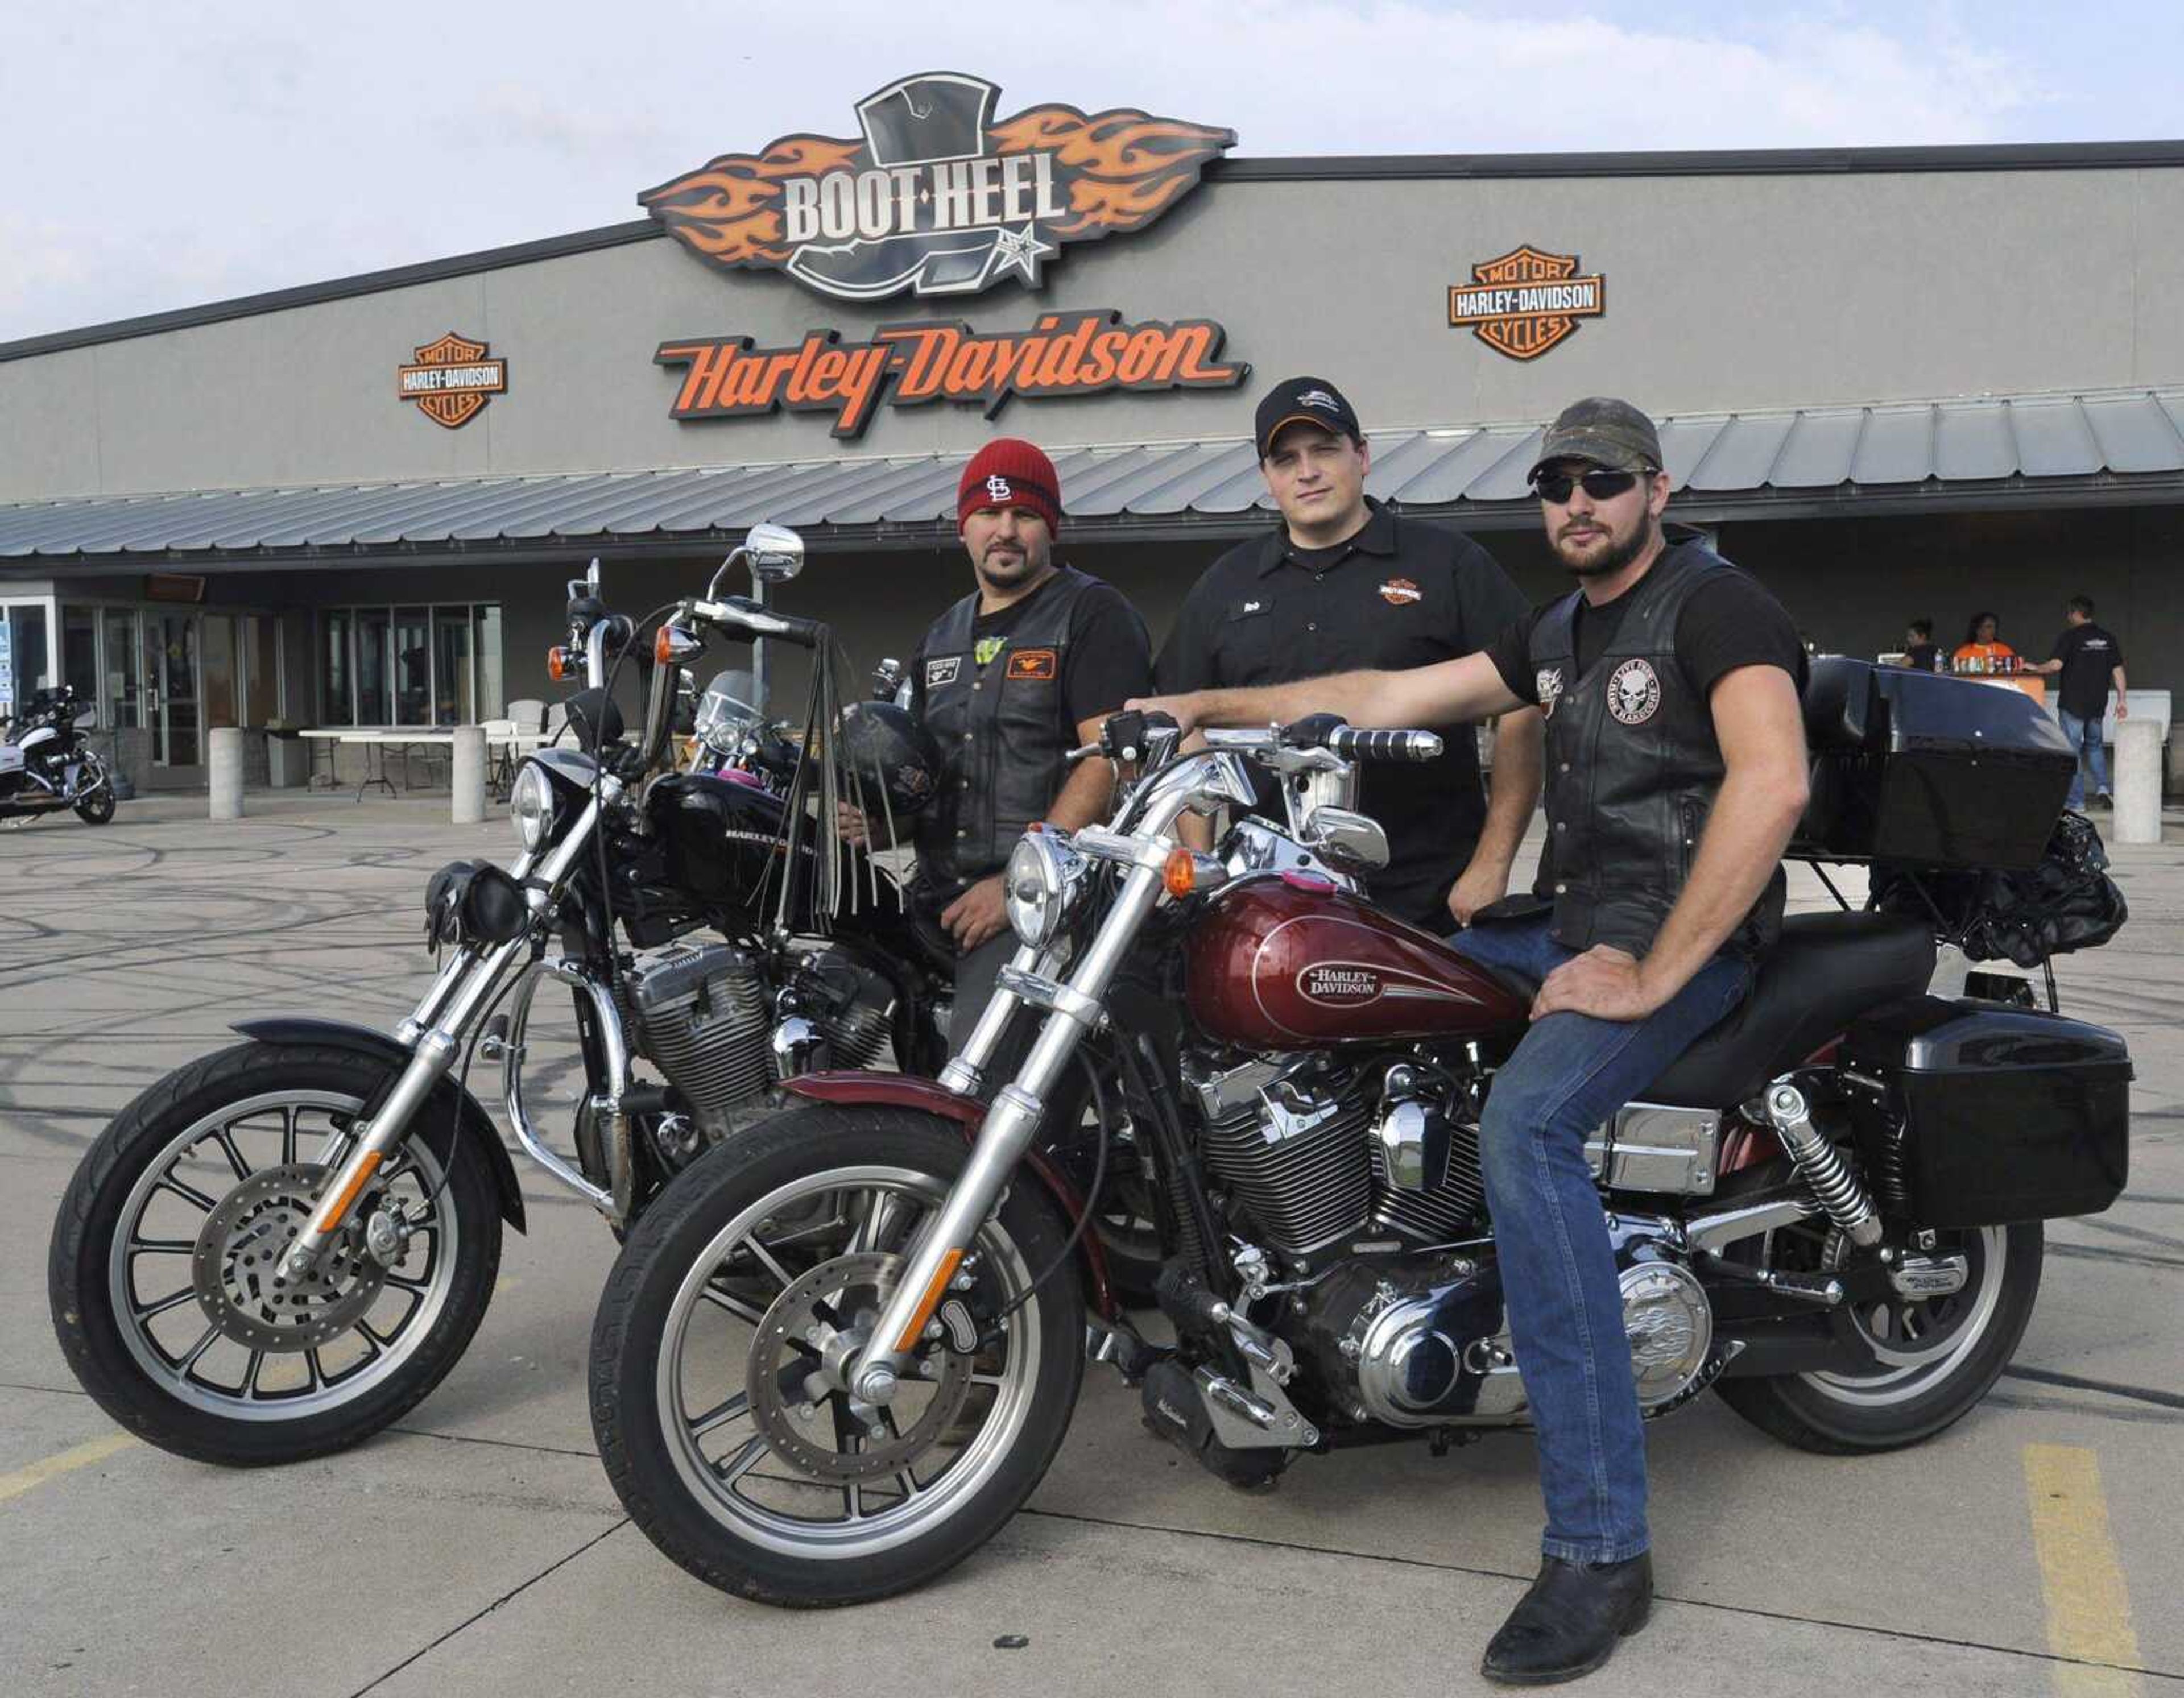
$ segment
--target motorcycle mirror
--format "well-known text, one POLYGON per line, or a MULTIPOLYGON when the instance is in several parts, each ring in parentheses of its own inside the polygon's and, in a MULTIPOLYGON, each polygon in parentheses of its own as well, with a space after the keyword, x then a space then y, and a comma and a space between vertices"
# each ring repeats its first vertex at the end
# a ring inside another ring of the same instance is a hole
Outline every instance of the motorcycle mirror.
POLYGON ((1347 870, 1379 870, 1387 866, 1390 853, 1384 831, 1378 821, 1354 810, 1332 806, 1313 808, 1304 823, 1303 846, 1331 865, 1347 870))
POLYGON ((787 527, 766 522, 754 526, 747 534, 743 548, 755 582, 769 584, 788 582, 800 575, 805 562, 805 543, 799 533, 787 527))

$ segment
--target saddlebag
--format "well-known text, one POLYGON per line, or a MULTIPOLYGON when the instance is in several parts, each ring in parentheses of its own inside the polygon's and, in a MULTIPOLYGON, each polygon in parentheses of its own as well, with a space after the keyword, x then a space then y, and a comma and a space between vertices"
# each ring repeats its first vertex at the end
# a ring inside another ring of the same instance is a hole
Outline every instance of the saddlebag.
POLYGON ((2038 866, 2068 794, 2077 758, 2059 727, 2036 703, 2014 689, 1994 683, 1830 656, 1815 663, 1803 699, 1812 765, 1809 805, 1791 852, 1826 859, 1886 860, 1930 867, 2025 871, 2038 866))
POLYGON ((2099 1212, 2115 1200, 2127 1181, 2131 1061, 2124 1038, 2107 1029, 2045 1012, 1928 997, 1904 1004, 1850 1027, 1839 1054, 1849 1072, 1886 1088, 1885 1103, 1860 1090, 1852 1094, 1859 1141, 1885 1209, 1930 1228, 1968 1228, 2099 1212))

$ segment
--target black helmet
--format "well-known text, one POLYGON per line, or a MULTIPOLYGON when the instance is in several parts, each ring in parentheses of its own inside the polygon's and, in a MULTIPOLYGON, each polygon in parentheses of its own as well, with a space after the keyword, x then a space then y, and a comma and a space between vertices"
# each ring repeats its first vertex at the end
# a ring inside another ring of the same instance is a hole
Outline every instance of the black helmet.
POLYGON ((851 704, 844 709, 835 746, 837 779, 845 800, 854 800, 861 793, 876 825, 880 810, 878 792, 884 791, 886 810, 897 821, 912 818, 933 799, 941 765, 937 745, 929 732, 905 710, 889 703, 867 701, 851 704))

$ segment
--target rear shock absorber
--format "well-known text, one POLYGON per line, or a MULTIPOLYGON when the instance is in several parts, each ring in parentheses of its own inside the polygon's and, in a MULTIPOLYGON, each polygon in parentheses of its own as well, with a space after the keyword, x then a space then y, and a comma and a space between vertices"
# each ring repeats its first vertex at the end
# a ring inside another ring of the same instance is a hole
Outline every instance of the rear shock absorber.
POLYGON ((1813 1122, 1806 1094, 1786 1078, 1771 1084, 1764 1097, 1766 1116, 1784 1148, 1832 1222, 1861 1248, 1871 1248, 1882 1236, 1881 1222, 1866 1190, 1852 1174, 1841 1152, 1813 1122))

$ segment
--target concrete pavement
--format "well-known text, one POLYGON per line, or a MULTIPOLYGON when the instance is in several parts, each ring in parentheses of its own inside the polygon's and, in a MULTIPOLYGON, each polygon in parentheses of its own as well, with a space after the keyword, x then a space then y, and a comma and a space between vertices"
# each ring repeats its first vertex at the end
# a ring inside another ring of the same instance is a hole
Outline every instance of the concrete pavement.
MULTIPOLYGON (((101 831, 66 819, 0 835, 0 1164, 17 1222, 0 1244, 0 1674, 9 1694, 814 1694, 885 1687, 951 1693, 1435 1693, 1478 1691, 1477 1654, 1532 1572, 1539 1512, 1529 1440, 1499 1436, 1436 1461, 1421 1443, 1301 1461, 1270 1494, 1235 1495, 1140 1430, 1134 1395, 1096 1367, 1059 1461, 1028 1511, 954 1575, 911 1596, 858 1612, 792 1616, 729 1601, 682 1575, 626 1523, 593 1456, 582 1379, 593 1305, 615 1247, 598 1217, 521 1162, 532 1231, 506 1244, 501 1289, 467 1359, 400 1428, 346 1456, 275 1472, 227 1473, 125 1442, 66 1373, 46 1316, 44 1257, 53 1206, 89 1139, 131 1096, 176 1065, 228 1042, 231 1020, 293 1010, 391 1025, 429 977, 417 919, 424 877, 448 858, 507 852, 507 826, 450 827, 444 802, 255 795, 243 821, 209 824, 200 797, 131 803, 101 831)), ((2139 1061, 2131 1191, 2108 1216, 2053 1225, 2043 1297, 2011 1374, 1975 1414, 1935 1443, 1884 1458, 1841 1461, 1789 1451, 1708 1398, 1651 1430, 1661 1608, 1598 1684, 1624 1693, 2184 1691, 2184 1574, 2172 1529, 2184 1518, 2184 1287, 2183 832, 2167 846, 2114 852, 2134 919, 2114 944, 2059 965, 2066 1010, 2124 1030, 2139 1061)))

